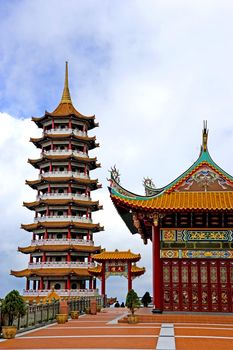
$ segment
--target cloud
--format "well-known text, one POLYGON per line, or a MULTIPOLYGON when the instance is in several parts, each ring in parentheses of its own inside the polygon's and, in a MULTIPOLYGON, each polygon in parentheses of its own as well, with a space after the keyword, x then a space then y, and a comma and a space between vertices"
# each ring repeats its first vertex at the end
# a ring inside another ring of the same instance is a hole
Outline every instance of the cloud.
MULTIPOLYGON (((202 119, 208 119, 210 131, 209 138, 209 148, 215 161, 227 171, 233 173, 230 151, 233 147, 233 106, 233 72, 232 23, 233 7, 229 1, 147 1, 102 2, 86 1, 25 0, 18 2, 0 2, 0 28, 2 35, 0 45, 0 102, 1 120, 0 159, 3 168, 0 175, 1 183, 1 255, 3 262, 2 276, 6 282, 0 293, 14 286, 22 287, 23 281, 7 276, 10 268, 26 266, 23 254, 16 255, 17 244, 26 245, 30 239, 29 234, 18 229, 21 222, 31 222, 32 213, 21 207, 23 201, 35 196, 34 192, 24 185, 24 179, 37 177, 37 172, 27 164, 27 157, 38 156, 38 151, 28 142, 29 136, 35 136, 39 132, 29 119, 29 115, 42 115, 45 109, 52 111, 60 101, 64 75, 64 61, 69 59, 70 79, 70 89, 74 103, 83 114, 89 115, 95 113, 101 128, 92 130, 90 134, 96 134, 101 147, 90 152, 97 156, 103 168, 93 172, 93 178, 98 177, 103 184, 103 189, 95 192, 94 197, 100 199, 104 206, 104 212, 94 215, 105 227, 105 231, 96 235, 96 242, 111 249, 127 247, 142 254, 141 265, 145 265, 149 273, 134 282, 140 292, 151 287, 150 277, 151 261, 149 245, 144 247, 138 236, 132 236, 114 209, 107 192, 108 169, 115 163, 120 170, 122 185, 135 193, 143 193, 142 180, 144 176, 151 176, 157 186, 163 186, 179 175, 198 158, 201 139, 202 119)), ((114 288, 108 287, 110 294, 114 295, 114 288)))

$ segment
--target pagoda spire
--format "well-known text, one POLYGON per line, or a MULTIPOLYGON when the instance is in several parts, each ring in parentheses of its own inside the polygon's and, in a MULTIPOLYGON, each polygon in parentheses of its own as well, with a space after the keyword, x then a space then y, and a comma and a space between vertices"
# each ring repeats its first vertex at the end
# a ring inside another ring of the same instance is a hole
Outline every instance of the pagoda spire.
POLYGON ((60 104, 61 103, 68 103, 72 104, 72 102, 69 89, 68 80, 68 63, 66 60, 65 72, 65 76, 64 87, 62 96, 60 104))
POLYGON ((208 133, 207 124, 207 120, 204 120, 203 123, 202 141, 202 151, 206 152, 207 150, 208 133))

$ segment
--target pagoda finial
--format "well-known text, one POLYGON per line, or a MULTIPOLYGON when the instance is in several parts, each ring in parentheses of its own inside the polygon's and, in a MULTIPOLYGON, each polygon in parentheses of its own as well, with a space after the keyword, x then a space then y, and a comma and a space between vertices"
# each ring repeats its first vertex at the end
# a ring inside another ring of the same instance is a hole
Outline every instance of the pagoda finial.
POLYGON ((203 123, 202 141, 202 149, 205 153, 207 150, 207 146, 208 136, 207 121, 208 120, 204 120, 203 123))
POLYGON ((68 63, 66 60, 65 73, 65 79, 63 92, 61 100, 60 104, 61 103, 71 103, 72 105, 72 102, 69 90, 68 81, 68 63))

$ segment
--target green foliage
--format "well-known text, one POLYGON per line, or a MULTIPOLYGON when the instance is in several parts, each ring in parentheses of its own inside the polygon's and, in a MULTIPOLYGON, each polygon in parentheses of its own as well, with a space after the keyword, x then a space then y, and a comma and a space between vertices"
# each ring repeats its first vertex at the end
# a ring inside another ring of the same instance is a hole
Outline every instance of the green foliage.
POLYGON ((14 321, 17 317, 22 316, 26 313, 26 306, 23 299, 20 295, 18 291, 14 290, 12 290, 12 291, 8 293, 3 301, 2 308, 2 313, 4 317, 4 319, 8 321, 7 324, 8 326, 12 326, 14 321))
POLYGON ((138 296, 136 292, 132 289, 128 292, 126 299, 126 308, 127 306, 130 310, 132 315, 134 315, 135 309, 140 307, 140 301, 138 296))
POLYGON ((143 296, 141 300, 141 301, 144 306, 144 307, 148 307, 148 305, 152 300, 151 296, 150 296, 149 292, 146 292, 143 296))

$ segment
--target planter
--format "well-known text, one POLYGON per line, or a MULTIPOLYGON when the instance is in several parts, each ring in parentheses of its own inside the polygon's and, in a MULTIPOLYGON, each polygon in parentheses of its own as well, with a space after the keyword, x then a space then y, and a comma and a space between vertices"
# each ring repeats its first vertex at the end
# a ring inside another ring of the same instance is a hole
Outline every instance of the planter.
POLYGON ((57 323, 60 324, 65 324, 63 323, 67 322, 68 318, 68 315, 66 314, 57 314, 56 317, 57 323))
POLYGON ((70 315, 71 313, 71 318, 74 319, 78 319, 79 317, 79 311, 71 311, 70 315))
POLYGON ((101 312, 101 306, 97 306, 97 312, 101 312))
POLYGON ((86 314, 90 314, 91 313, 91 309, 90 308, 86 308, 85 311, 86 314))
POLYGON ((3 338, 8 339, 16 338, 15 337, 17 331, 17 327, 13 326, 3 326, 2 329, 3 338))
POLYGON ((139 317, 136 315, 128 315, 128 323, 131 324, 135 324, 139 322, 139 317))

